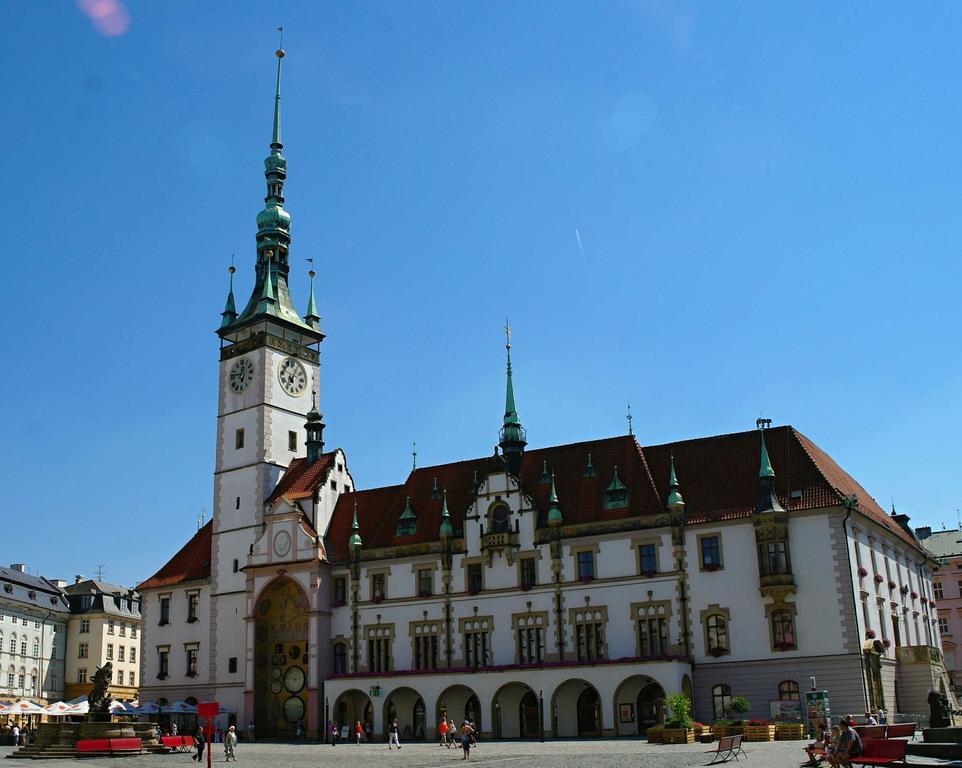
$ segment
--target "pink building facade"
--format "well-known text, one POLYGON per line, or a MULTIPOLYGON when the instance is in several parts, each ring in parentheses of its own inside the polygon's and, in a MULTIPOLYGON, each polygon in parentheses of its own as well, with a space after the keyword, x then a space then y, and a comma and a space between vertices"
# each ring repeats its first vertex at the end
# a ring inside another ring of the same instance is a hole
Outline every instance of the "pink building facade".
POLYGON ((955 693, 962 694, 962 530, 934 531, 926 527, 916 529, 916 533, 923 546, 939 561, 939 566, 933 569, 933 595, 937 610, 938 629, 944 653, 944 663, 955 693))

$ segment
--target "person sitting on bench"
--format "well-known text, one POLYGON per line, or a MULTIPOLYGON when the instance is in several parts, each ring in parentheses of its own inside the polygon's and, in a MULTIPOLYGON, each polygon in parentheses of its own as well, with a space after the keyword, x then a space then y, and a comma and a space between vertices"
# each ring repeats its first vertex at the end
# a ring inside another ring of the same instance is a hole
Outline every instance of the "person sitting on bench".
POLYGON ((852 729, 853 717, 849 715, 842 719, 840 723, 840 735, 836 748, 828 757, 829 762, 834 766, 843 766, 847 768, 851 768, 850 758, 860 756, 862 752, 862 744, 861 739, 857 732, 852 729))

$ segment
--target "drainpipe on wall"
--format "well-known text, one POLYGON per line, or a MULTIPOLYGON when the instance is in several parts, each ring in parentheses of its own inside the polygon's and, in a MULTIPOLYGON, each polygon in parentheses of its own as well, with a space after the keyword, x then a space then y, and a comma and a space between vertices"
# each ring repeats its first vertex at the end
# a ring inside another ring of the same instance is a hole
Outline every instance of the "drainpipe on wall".
MULTIPOLYGON (((846 514, 843 519, 843 532, 845 539, 848 578, 851 584, 851 556, 848 537, 847 522, 852 513, 852 510, 859 504, 856 495, 851 495, 843 498, 842 504, 846 509, 846 514)), ((863 692, 864 711, 869 711, 869 706, 866 674, 865 671, 864 658, 860 640, 859 639, 858 652, 863 692)), ((853 610, 856 626, 858 626, 858 602, 853 588, 852 593, 853 610)))

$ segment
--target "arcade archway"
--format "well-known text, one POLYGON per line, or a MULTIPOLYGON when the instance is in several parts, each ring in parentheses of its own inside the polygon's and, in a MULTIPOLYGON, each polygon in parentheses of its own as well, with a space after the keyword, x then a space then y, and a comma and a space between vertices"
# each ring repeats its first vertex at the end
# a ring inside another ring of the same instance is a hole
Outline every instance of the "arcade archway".
POLYGON ((298 724, 307 727, 308 633, 309 602, 302 589, 291 579, 282 577, 274 580, 266 586, 258 598, 254 612, 255 625, 254 704, 254 718, 259 736, 291 736, 295 734, 298 724))
POLYGON ((370 697, 362 691, 357 689, 350 689, 339 695, 335 701, 332 712, 333 722, 342 738, 352 742, 355 738, 355 727, 357 722, 361 723, 364 734, 369 732, 368 724, 373 728, 373 707, 370 697))
POLYGON ((552 697, 552 730, 555 737, 581 737, 600 736, 602 732, 602 708, 600 696, 594 686, 582 679, 569 679, 557 688, 552 697))
POLYGON ((459 728, 463 720, 470 720, 478 732, 482 731, 482 717, 479 699, 472 689, 459 683, 445 689, 438 697, 435 722, 439 722, 442 716, 454 721, 459 728))
POLYGON ((643 735, 649 727, 663 723, 664 719, 664 706, 665 692, 657 681, 647 675, 634 675, 624 679, 615 691, 614 704, 616 734, 620 736, 643 735))
POLYGON ((384 704, 383 731, 386 739, 392 721, 396 719, 398 723, 399 734, 402 741, 423 741, 426 737, 427 722, 425 705, 423 699, 417 691, 409 687, 402 687, 393 690, 386 698, 384 704))

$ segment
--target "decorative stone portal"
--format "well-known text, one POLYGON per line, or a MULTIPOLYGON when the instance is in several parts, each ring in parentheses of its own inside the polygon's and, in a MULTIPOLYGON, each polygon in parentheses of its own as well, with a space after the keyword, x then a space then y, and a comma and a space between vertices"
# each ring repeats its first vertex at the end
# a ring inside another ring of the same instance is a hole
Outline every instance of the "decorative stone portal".
POLYGON ((258 599, 255 612, 254 717, 258 735, 273 736, 290 736, 295 734, 299 721, 306 729, 308 664, 308 628, 309 606, 307 598, 297 584, 288 578, 278 578, 266 586, 258 599))

